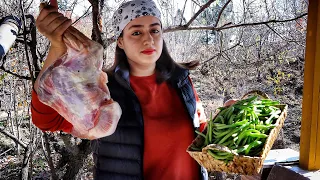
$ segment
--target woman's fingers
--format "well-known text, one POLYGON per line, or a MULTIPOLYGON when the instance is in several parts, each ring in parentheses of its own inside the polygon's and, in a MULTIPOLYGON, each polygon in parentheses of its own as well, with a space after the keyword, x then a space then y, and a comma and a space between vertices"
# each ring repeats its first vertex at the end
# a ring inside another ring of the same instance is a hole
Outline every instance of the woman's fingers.
POLYGON ((62 14, 55 12, 57 13, 53 12, 55 13, 50 13, 44 20, 39 22, 37 25, 38 28, 41 33, 43 32, 47 32, 51 33, 53 30, 57 28, 57 25, 53 26, 55 27, 51 26, 58 23, 59 19, 61 20, 65 18, 64 17, 62 14), (54 22, 56 23, 53 23, 54 22))
POLYGON ((40 15, 37 20, 36 24, 39 31, 41 33, 47 37, 51 42, 53 44, 59 44, 63 43, 62 40, 62 36, 64 32, 71 24, 71 20, 65 17, 61 13, 54 11, 52 7, 48 8, 50 9, 46 9, 46 8, 42 10, 40 15), (42 20, 40 19, 43 18, 42 20))
POLYGON ((40 8, 40 13, 38 17, 37 18, 36 23, 37 21, 39 22, 44 20, 50 13, 54 12, 58 12, 58 9, 55 7, 45 5, 45 3, 41 3, 40 8))
POLYGON ((65 43, 74 48, 80 50, 83 48, 83 43, 76 37, 70 32, 70 28, 68 28, 64 33, 64 39, 65 43))
POLYGON ((75 28, 71 26, 70 25, 69 31, 70 29, 70 33, 71 33, 77 38, 85 45, 88 45, 88 43, 90 40, 89 38, 85 36, 85 35, 75 28))
POLYGON ((230 106, 237 102, 239 100, 235 99, 231 99, 227 100, 224 104, 225 107, 230 106))
POLYGON ((64 17, 63 14, 56 12, 52 12, 46 16, 45 20, 42 21, 42 23, 48 25, 58 18, 60 17, 64 17))
POLYGON ((41 33, 45 36, 51 41, 51 45, 56 47, 61 46, 64 44, 63 39, 65 39, 66 43, 70 45, 79 49, 82 49, 83 46, 89 46, 90 40, 90 39, 73 27, 71 26, 72 22, 71 20, 67 18, 62 14, 58 12, 58 7, 57 0, 50 0, 50 5, 41 4, 40 7, 41 10, 39 15, 36 21, 36 24, 39 31, 41 33))
POLYGON ((52 6, 58 8, 58 5, 57 0, 50 0, 50 6, 52 6))
POLYGON ((71 24, 72 23, 71 20, 63 16, 59 16, 61 17, 58 17, 53 21, 50 23, 47 30, 52 33, 52 36, 62 36, 65 31, 71 24))

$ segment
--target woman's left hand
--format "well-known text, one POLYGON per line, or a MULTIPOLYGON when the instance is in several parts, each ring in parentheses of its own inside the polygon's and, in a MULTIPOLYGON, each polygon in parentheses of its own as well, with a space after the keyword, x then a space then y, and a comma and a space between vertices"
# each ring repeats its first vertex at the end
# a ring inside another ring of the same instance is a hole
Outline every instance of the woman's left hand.
POLYGON ((230 99, 226 101, 223 106, 226 107, 227 107, 232 105, 238 101, 237 99, 230 99))

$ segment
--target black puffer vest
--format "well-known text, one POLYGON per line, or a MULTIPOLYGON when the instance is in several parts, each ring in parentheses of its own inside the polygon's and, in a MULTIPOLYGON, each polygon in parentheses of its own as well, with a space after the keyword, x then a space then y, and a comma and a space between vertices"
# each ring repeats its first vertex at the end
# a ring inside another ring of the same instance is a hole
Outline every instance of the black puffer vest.
MULTIPOLYGON (((129 80, 129 71, 118 66, 113 74, 108 74, 109 81, 108 86, 113 100, 118 102, 122 109, 122 115, 120 119, 115 133, 110 136, 105 137, 92 141, 93 155, 95 165, 94 176, 96 180, 143 180, 143 171, 144 129, 142 110, 138 99, 133 91, 130 87, 129 80)), ((191 83, 188 78, 189 72, 190 71, 177 67, 172 78, 167 82, 176 89, 189 114, 190 120, 193 124, 195 128, 199 128, 199 122, 193 122, 196 106, 196 102, 191 83)), ((199 176, 206 180, 208 176, 206 171, 201 167, 199 167, 199 176)))

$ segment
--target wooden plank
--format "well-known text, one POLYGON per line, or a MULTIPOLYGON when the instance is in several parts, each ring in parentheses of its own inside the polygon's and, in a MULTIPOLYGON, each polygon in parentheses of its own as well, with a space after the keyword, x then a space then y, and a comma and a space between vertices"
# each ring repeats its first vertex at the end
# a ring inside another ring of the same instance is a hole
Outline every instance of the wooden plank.
POLYGON ((317 34, 316 43, 317 41, 316 48, 315 67, 315 77, 314 75, 315 83, 315 87, 314 91, 317 92, 316 96, 314 96, 315 100, 315 104, 317 104, 317 128, 315 136, 316 138, 316 142, 315 159, 315 163, 313 168, 311 169, 320 169, 320 5, 319 0, 318 1, 318 6, 317 13, 318 11, 317 22, 317 34))
POLYGON ((300 166, 305 169, 312 170, 320 169, 320 129, 320 112, 319 108, 320 100, 319 96, 320 90, 320 23, 320 4, 318 0, 309 1, 308 24, 307 29, 307 43, 305 60, 304 79, 303 103, 302 110, 301 136, 300 141, 300 166))

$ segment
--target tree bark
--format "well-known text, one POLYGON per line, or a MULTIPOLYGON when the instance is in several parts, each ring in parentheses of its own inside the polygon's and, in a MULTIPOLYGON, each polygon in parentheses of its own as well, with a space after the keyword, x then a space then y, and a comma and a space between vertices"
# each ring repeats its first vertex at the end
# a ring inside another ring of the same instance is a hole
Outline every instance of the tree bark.
POLYGON ((92 6, 92 20, 93 24, 92 33, 92 40, 93 40, 101 44, 102 45, 103 43, 101 35, 102 30, 102 26, 101 11, 103 7, 103 0, 89 0, 92 6))
MULTIPOLYGON (((77 147, 78 151, 79 150, 77 154, 75 154, 69 153, 68 158, 69 161, 68 164, 66 172, 64 175, 63 179, 66 180, 75 180, 80 179, 76 176, 78 176, 79 170, 83 167, 85 160, 91 152, 90 143, 90 141, 88 140, 82 140, 82 141, 77 147)), ((63 158, 65 158, 64 156, 63 158)))

